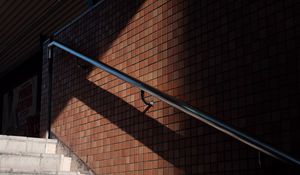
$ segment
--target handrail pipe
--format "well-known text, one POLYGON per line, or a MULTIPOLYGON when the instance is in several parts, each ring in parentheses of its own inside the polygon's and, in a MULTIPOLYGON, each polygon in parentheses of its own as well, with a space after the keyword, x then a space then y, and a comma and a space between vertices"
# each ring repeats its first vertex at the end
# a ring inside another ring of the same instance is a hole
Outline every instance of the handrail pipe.
POLYGON ((88 57, 83 54, 72 49, 57 41, 51 41, 48 45, 48 52, 52 54, 53 46, 57 47, 93 65, 137 87, 141 90, 146 92, 159 99, 189 115, 230 136, 251 147, 272 157, 285 162, 299 166, 300 166, 300 161, 287 153, 272 146, 256 138, 225 122, 213 116, 199 110, 183 101, 177 99, 171 96, 166 94, 155 88, 114 68, 102 62, 88 57))

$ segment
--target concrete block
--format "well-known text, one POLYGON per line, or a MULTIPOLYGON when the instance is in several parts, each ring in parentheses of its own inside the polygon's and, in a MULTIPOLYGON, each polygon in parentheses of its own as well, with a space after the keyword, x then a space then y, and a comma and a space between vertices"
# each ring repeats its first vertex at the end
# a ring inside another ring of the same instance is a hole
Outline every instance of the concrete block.
POLYGON ((32 171, 20 170, 10 169, 6 169, 0 168, 0 175, 80 175, 80 173, 78 172, 67 172, 59 171, 61 172, 53 171, 32 171))
POLYGON ((33 171, 61 171, 70 169, 70 160, 62 155, 50 154, 25 153, 0 153, 0 168, 8 168, 20 170, 33 171))
POLYGON ((0 152, 6 152, 17 153, 21 152, 34 153, 42 153, 55 154, 56 150, 57 140, 50 139, 36 138, 22 137, 14 136, 10 136, 0 135, 0 152))

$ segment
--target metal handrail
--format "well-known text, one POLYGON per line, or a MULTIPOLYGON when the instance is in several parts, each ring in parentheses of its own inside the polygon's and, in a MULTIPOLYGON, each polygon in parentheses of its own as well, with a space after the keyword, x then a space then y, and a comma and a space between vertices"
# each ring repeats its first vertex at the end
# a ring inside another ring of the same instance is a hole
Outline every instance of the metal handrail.
POLYGON ((287 153, 272 146, 246 133, 231 125, 226 123, 223 121, 203 112, 192 106, 184 102, 162 92, 157 89, 146 84, 137 79, 130 76, 98 60, 94 60, 66 46, 59 42, 55 41, 51 41, 48 45, 49 57, 50 59, 52 56, 52 52, 53 46, 55 46, 99 68, 121 79, 135 86, 159 99, 176 108, 211 126, 228 135, 248 145, 257 150, 277 159, 288 163, 293 164, 300 166, 300 161, 287 153))

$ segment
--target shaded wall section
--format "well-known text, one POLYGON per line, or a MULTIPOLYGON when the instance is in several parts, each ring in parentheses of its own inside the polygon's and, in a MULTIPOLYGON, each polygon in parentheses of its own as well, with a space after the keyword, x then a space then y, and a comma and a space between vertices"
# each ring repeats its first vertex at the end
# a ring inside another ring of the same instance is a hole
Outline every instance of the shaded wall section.
MULTIPOLYGON (((279 2, 275 1, 205 1, 201 0, 129 1, 105 1, 55 37, 59 41, 87 55, 104 62, 169 94, 186 101, 193 105, 267 141, 299 157, 299 142, 295 138, 299 137, 299 59, 297 61, 299 45, 299 30, 297 6, 296 1, 279 2)), ((262 155, 260 161, 258 152, 188 116, 160 101, 146 112, 138 89, 100 70, 86 64, 60 50, 54 49, 52 131, 93 169, 100 174, 280 174, 284 173, 297 174, 297 169, 262 155)), ((45 54, 42 87, 41 136, 45 132, 47 120, 47 60, 45 54)), ((148 96, 148 100, 158 100, 148 96)))

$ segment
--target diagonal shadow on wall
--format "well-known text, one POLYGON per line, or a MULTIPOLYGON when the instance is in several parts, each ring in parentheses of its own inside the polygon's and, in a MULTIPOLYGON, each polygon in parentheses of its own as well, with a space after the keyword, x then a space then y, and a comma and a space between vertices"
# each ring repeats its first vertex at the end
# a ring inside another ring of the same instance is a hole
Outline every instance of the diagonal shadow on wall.
MULTIPOLYGON (((121 129, 145 145, 164 159, 183 170, 188 174, 191 172, 193 165, 210 165, 205 172, 215 168, 224 169, 227 165, 217 164, 216 161, 226 162, 225 158, 230 157, 227 162, 234 160, 235 153, 242 154, 245 149, 247 149, 245 157, 252 157, 254 160, 257 156, 254 151, 249 152, 249 148, 245 145, 231 146, 231 148, 238 147, 239 151, 230 150, 229 153, 224 152, 223 148, 226 147, 229 138, 211 131, 206 132, 202 137, 198 137, 195 129, 185 136, 180 135, 154 119, 140 111, 133 106, 117 96, 87 80, 88 74, 94 69, 89 66, 86 72, 76 67, 73 57, 68 56, 67 59, 56 58, 54 64, 55 89, 53 90, 54 94, 60 94, 53 100, 53 116, 57 116, 67 104, 69 100, 75 97, 102 116, 106 118, 121 129), (213 143, 214 137, 220 137, 216 140, 221 143, 213 143), (109 109, 102 107, 110 103, 109 109), (218 146, 222 147, 221 152, 218 152, 218 146), (133 126, 143 126, 141 127, 131 127, 133 126), (225 154, 232 154, 228 156, 225 154), (221 168, 216 166, 222 166, 221 168), (213 155, 208 154, 213 153, 213 155)), ((98 10, 93 11, 78 22, 73 24, 72 27, 67 29, 58 35, 56 39, 92 57, 101 57, 112 45, 117 38, 121 31, 125 29, 129 24, 134 15, 138 12, 144 1, 128 1, 116 0, 114 5, 109 5, 108 0, 101 4, 101 12, 98 10)), ((188 32, 189 27, 192 28, 193 26, 186 26, 187 38, 193 38, 197 32, 188 32)), ((194 120, 187 120, 186 129, 195 124, 194 120)), ((190 42, 184 47, 191 48, 195 48, 196 43, 190 42)), ((63 52, 56 50, 58 54, 57 57, 64 57, 63 52)), ((189 22, 198 21, 195 17, 191 17, 189 22)), ((190 85, 192 89, 197 89, 197 84, 190 85)), ((211 79, 202 82, 213 84, 211 79)), ((236 144, 236 141, 229 140, 231 145, 236 144)), ((200 81, 197 79, 189 80, 195 82, 200 81)), ((201 6, 195 3, 194 8, 201 6)), ((202 66, 209 63, 203 61, 202 66)), ((200 93, 193 97, 201 97, 200 93)), ((185 64, 193 64, 193 62, 188 62, 185 64)), ((235 166, 229 163, 228 166, 235 166)), ((276 169, 269 171, 276 172, 276 169)), ((215 90, 210 87, 210 91, 215 90)), ((188 2, 196 2, 192 0, 188 2)), ((200 69, 196 67, 195 70, 200 69)), ((191 51, 190 55, 193 56, 191 51)), ((184 51, 189 52, 190 50, 184 51)))
MULTIPOLYGON (((198 165, 211 160, 203 154, 208 149, 196 147, 196 145, 203 145, 203 138, 196 137, 197 132, 191 133, 190 137, 183 136, 170 129, 136 108, 122 99, 115 95, 89 81, 86 77, 93 69, 90 65, 85 71, 77 67, 73 56, 65 56, 63 51, 55 49, 56 56, 53 68, 54 75, 53 86, 54 86, 53 93, 57 96, 53 98, 53 122, 70 100, 74 97, 78 99, 90 108, 110 121, 138 141, 150 149, 162 158, 180 169, 186 173, 192 172, 191 165, 198 165), (103 106, 109 104, 109 110, 103 106)), ((70 46, 79 50, 92 57, 99 57, 109 48, 118 35, 128 24, 130 20, 138 10, 144 1, 136 1, 132 4, 122 0, 123 1, 117 1, 115 10, 119 13, 112 13, 104 7, 109 4, 101 4, 103 11, 107 17, 96 20, 91 20, 93 23, 85 23, 89 19, 82 19, 83 23, 74 23, 71 29, 66 29, 65 33, 59 34, 56 39, 70 46), (96 27, 100 29, 101 33, 91 32, 94 25, 100 25, 96 27), (78 49, 84 46, 88 40, 88 47, 86 50, 78 49), (83 24, 84 28, 81 27, 83 24)), ((91 12, 91 14, 82 18, 99 18, 98 14, 92 14, 96 12, 91 12)))
POLYGON ((186 172, 190 170, 183 168, 192 162, 195 164, 204 163, 204 157, 199 156, 200 154, 204 154, 204 149, 196 147, 192 150, 192 144, 196 145, 205 141, 201 138, 193 137, 186 137, 177 133, 146 114, 142 112, 119 97, 105 90, 86 79, 82 79, 82 86, 86 87, 83 92, 81 90, 72 95, 96 112, 110 121, 138 141, 149 148, 163 159, 166 160, 175 166, 180 168, 186 172), (109 104, 109 110, 102 107, 109 104), (95 103, 96 100, 99 103, 95 103))
MULTIPOLYGON (((54 97, 53 100, 53 114, 52 118, 54 122, 59 114, 73 97, 77 98, 90 108, 109 120, 121 129, 149 148, 163 159, 180 168, 185 171, 189 171, 188 169, 184 170, 185 165, 196 164, 202 159, 197 156, 192 156, 191 145, 202 141, 191 137, 185 137, 178 134, 149 116, 140 111, 117 96, 105 90, 86 79, 88 73, 92 71, 92 67, 88 66, 86 72, 76 66, 76 62, 74 61, 72 56, 67 56, 67 59, 56 58, 63 57, 65 53, 55 48, 56 57, 54 60, 53 73, 54 71, 53 90, 54 97), (110 104, 109 110, 103 107, 106 104, 110 104), (119 110, 121 105, 124 111, 119 110), (143 126, 141 127, 132 127, 134 126, 143 126)), ((128 1, 120 0, 114 2, 115 6, 110 6, 107 0, 100 5, 106 18, 96 19, 104 14, 97 14, 93 11, 89 14, 81 19, 81 23, 74 23, 70 29, 67 29, 54 38, 93 57, 99 57, 108 49, 121 31, 127 26, 129 21, 137 12, 144 1, 128 1), (93 27, 100 29, 100 33, 93 31, 93 27), (86 46, 83 44, 87 44, 86 50, 78 49, 86 46), (96 18, 93 20, 88 20, 88 18, 96 18), (85 21, 92 21, 91 23, 85 21), (106 6, 111 8, 105 8, 106 6)), ((198 156, 198 152, 205 151, 196 147, 192 153, 198 156)), ((79 61, 81 65, 85 63, 79 61)))

